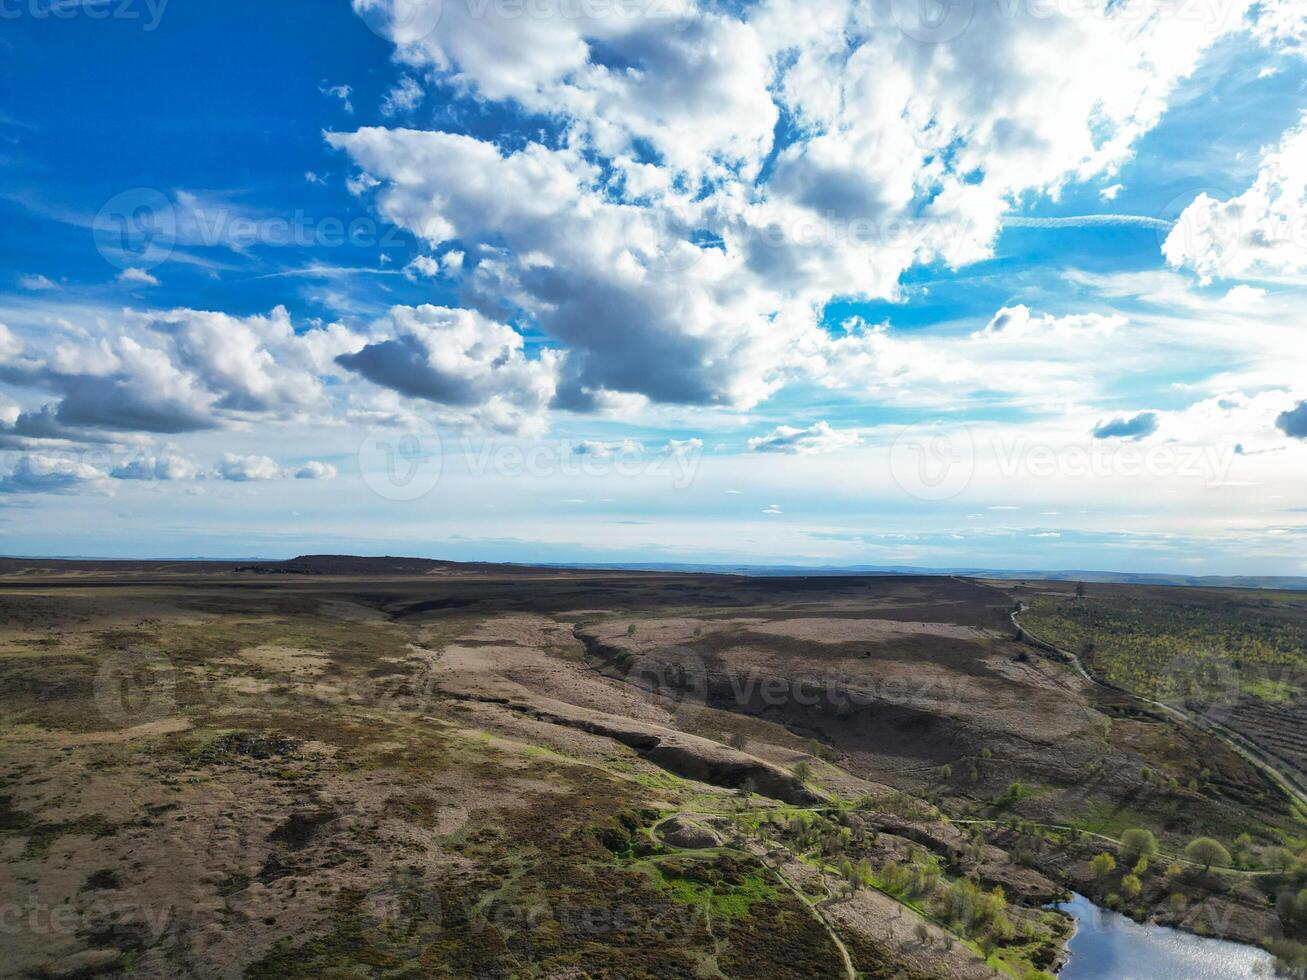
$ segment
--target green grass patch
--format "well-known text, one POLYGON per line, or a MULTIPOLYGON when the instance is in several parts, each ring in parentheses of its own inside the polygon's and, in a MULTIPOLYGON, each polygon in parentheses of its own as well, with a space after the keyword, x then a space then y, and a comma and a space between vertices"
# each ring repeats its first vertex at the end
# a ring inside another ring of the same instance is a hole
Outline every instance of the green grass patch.
POLYGON ((674 903, 702 908, 713 916, 729 919, 748 915, 755 904, 776 902, 781 896, 777 888, 770 882, 761 866, 727 855, 719 855, 710 860, 694 859, 663 860, 646 864, 652 871, 656 888, 674 903))

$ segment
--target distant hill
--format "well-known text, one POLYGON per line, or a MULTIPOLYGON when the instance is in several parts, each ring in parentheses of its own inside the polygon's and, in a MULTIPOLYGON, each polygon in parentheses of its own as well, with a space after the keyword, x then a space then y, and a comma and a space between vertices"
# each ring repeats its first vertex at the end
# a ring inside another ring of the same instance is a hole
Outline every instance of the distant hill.
POLYGON ((479 562, 458 562, 413 557, 332 555, 305 555, 286 560, 262 560, 222 561, 209 559, 149 560, 121 560, 78 558, 0 558, 0 575, 11 576, 44 572, 70 574, 110 571, 128 573, 177 574, 223 572, 260 575, 275 574, 365 576, 400 576, 481 573, 546 574, 564 571, 641 571, 657 573, 737 575, 759 577, 865 576, 946 576, 1008 580, 1076 581, 1102 583, 1307 591, 1307 577, 1275 576, 1197 576, 1163 573, 1125 573, 1095 570, 998 569, 981 567, 934 568, 904 565, 797 566, 789 565, 663 563, 557 563, 538 565, 479 562))
POLYGON ((1164 573, 1128 573, 1093 570, 998 569, 979 567, 959 567, 937 568, 903 565, 798 566, 784 565, 649 563, 610 563, 606 564, 567 564, 554 567, 649 571, 654 572, 696 572, 758 576, 822 576, 877 575, 951 576, 1008 580, 1081 581, 1090 583, 1142 584, 1226 588, 1252 588, 1307 591, 1307 577, 1279 576, 1198 576, 1164 573))

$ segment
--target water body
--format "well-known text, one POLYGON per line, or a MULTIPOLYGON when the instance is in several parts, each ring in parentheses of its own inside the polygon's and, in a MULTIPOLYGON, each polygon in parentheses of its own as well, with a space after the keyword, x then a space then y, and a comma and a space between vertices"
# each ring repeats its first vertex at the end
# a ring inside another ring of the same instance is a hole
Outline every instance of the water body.
POLYGON ((1263 951, 1246 945, 1196 936, 1161 926, 1143 926, 1120 914, 1100 908, 1077 893, 1071 901, 1056 906, 1077 918, 1077 931, 1069 945, 1069 962, 1059 975, 1060 980, 1230 980, 1273 976, 1272 957, 1263 951))

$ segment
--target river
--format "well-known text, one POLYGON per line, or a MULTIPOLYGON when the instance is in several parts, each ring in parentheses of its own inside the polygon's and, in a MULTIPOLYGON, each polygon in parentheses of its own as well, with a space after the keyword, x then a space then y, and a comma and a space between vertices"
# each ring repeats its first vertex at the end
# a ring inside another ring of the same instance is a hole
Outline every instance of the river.
POLYGON ((1056 906, 1077 918, 1077 931, 1069 945, 1069 962, 1059 975, 1060 980, 1226 980, 1273 976, 1271 955, 1254 947, 1202 937, 1160 926, 1142 926, 1122 915, 1098 907, 1077 893, 1071 901, 1056 906))

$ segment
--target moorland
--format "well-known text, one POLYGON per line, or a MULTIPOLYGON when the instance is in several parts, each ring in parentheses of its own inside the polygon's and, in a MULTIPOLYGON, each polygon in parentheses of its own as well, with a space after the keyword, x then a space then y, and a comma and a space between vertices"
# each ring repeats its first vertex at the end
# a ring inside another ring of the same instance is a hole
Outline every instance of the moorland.
POLYGON ((774 577, 554 569, 321 556, 276 563, 0 562, 0 920, 9 970, 20 976, 383 977, 1049 977, 1064 963, 1072 922, 1050 905, 1073 890, 1140 920, 1269 947, 1293 970, 1307 938, 1307 814, 1292 787, 1302 776, 1302 665, 1307 596, 1247 590, 901 576, 774 577))

